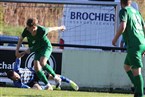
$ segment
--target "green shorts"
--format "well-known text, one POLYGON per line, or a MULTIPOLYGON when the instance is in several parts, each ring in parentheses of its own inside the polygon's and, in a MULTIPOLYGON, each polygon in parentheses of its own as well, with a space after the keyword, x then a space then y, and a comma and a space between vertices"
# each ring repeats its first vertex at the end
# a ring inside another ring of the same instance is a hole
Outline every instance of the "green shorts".
POLYGON ((35 52, 35 55, 34 60, 40 60, 41 57, 45 57, 49 59, 52 52, 52 48, 48 47, 43 47, 43 48, 38 50, 38 51, 35 52))
POLYGON ((143 67, 142 56, 142 55, 145 50, 145 45, 140 45, 139 47, 131 48, 132 49, 127 49, 127 53, 126 58, 124 62, 124 64, 131 66, 134 70, 135 69, 141 67, 143 67))

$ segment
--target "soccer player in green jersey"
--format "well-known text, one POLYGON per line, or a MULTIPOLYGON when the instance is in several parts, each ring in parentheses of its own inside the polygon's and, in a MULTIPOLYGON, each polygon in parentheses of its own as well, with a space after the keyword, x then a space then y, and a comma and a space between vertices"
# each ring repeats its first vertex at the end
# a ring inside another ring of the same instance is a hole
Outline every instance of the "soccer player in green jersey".
POLYGON ((145 32, 144 22, 142 17, 140 13, 132 7, 131 6, 131 0, 120 0, 120 3, 122 8, 119 13, 120 20, 120 24, 119 29, 118 29, 116 34, 112 41, 112 43, 115 47, 116 45, 116 43, 120 35, 122 34, 125 42, 127 46, 127 53, 126 58, 124 62, 124 68, 129 77, 135 88, 135 90, 134 97, 143 97, 144 93, 144 82, 143 77, 141 73, 141 69, 143 66, 142 59, 142 55, 144 55, 145 49, 145 32))
POLYGON ((48 32, 53 31, 61 30, 61 31, 65 30, 65 26, 55 27, 46 27, 48 28, 38 25, 38 20, 35 18, 29 18, 26 23, 27 27, 26 27, 21 35, 17 44, 16 50, 15 54, 16 52, 16 57, 18 57, 22 56, 27 53, 28 55, 31 52, 35 52, 34 63, 34 68, 37 75, 39 79, 43 81, 46 85, 46 86, 49 90, 53 90, 53 89, 48 81, 46 77, 42 71, 42 70, 46 70, 48 72, 53 76, 55 80, 58 85, 62 82, 61 81, 60 77, 57 76, 51 67, 51 66, 47 64, 47 60, 49 59, 52 52, 52 46, 47 36, 48 32), (21 53, 19 52, 20 46, 22 43, 22 42, 25 37, 27 37, 29 47, 28 51, 27 49, 24 53, 21 53))

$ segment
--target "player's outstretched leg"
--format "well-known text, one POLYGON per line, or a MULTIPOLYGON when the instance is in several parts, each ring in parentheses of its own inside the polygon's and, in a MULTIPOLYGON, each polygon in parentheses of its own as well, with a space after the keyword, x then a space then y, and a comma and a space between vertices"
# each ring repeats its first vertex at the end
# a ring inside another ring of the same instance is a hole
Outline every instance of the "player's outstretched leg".
POLYGON ((78 85, 74 82, 71 80, 70 79, 70 84, 74 90, 78 91, 79 89, 78 85))
POLYGON ((63 83, 64 82, 69 83, 73 89, 77 91, 78 89, 79 91, 79 86, 73 81, 68 78, 61 75, 60 76, 60 77, 63 83))

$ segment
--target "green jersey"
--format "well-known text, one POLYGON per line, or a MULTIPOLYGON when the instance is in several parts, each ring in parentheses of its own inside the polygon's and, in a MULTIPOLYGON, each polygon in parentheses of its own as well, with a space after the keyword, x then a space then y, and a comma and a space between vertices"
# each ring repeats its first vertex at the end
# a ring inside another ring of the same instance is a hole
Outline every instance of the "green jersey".
POLYGON ((26 29, 28 28, 25 28, 22 34, 23 39, 24 38, 27 37, 29 47, 31 52, 40 51, 41 51, 41 49, 45 47, 52 48, 51 42, 49 40, 47 36, 48 32, 49 29, 42 26, 37 26, 37 28, 36 35, 34 36, 30 35, 32 34, 26 29))
POLYGON ((127 23, 126 26, 126 28, 123 34, 123 36, 124 40, 127 45, 127 48, 133 48, 140 45, 145 45, 144 28, 144 22, 142 17, 140 13, 132 7, 131 6, 127 6, 127 7, 121 9, 119 13, 120 20, 121 22, 123 21, 127 23))

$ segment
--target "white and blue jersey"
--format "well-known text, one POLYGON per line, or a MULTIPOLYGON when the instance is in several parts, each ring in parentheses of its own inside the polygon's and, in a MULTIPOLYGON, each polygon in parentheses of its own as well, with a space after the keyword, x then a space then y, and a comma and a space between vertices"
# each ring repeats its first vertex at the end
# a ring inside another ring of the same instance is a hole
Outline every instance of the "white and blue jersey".
POLYGON ((18 60, 18 57, 15 61, 14 70, 16 72, 20 75, 20 79, 18 80, 13 81, 15 86, 21 88, 30 88, 29 83, 30 83, 34 80, 35 72, 32 68, 20 68, 21 61, 20 57, 18 60))

